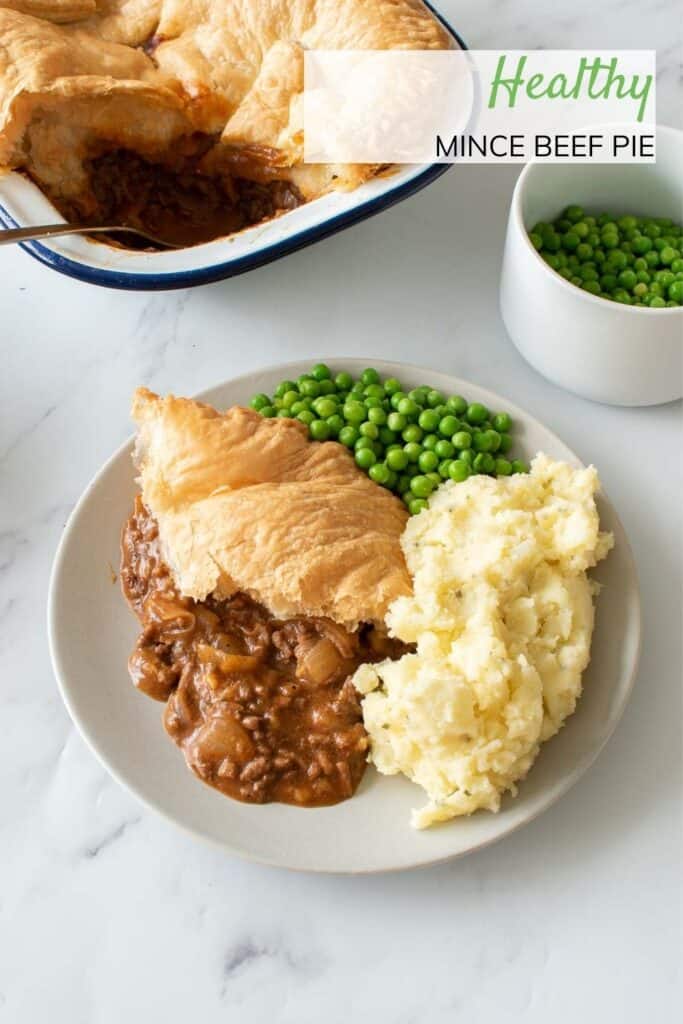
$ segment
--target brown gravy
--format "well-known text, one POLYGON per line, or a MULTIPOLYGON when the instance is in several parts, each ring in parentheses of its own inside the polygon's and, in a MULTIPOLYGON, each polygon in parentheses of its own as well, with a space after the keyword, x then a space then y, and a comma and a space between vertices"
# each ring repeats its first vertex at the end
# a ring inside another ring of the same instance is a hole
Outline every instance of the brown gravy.
MULTIPOLYGON (((257 182, 229 174, 207 173, 200 164, 213 140, 207 136, 194 136, 179 141, 173 154, 154 162, 126 149, 114 149, 94 156, 88 163, 89 189, 83 196, 68 201, 58 196, 50 197, 67 221, 93 226, 119 224, 142 229, 170 244, 185 246, 200 244, 238 231, 295 208, 303 201, 294 184, 279 180, 257 182)), ((150 247, 147 241, 134 242, 132 235, 122 234, 112 239, 129 248, 137 246, 150 247)))
POLYGON ((123 532, 121 576, 123 591, 143 627, 128 665, 133 684, 151 697, 166 702, 164 725, 172 739, 180 746, 191 769, 204 781, 237 800, 260 803, 276 801, 305 806, 329 805, 350 797, 362 779, 369 743, 363 726, 359 697, 349 677, 360 663, 399 656, 406 648, 367 626, 352 634, 330 620, 311 618, 278 620, 243 593, 223 601, 195 602, 180 595, 160 554, 157 525, 139 498, 123 532))

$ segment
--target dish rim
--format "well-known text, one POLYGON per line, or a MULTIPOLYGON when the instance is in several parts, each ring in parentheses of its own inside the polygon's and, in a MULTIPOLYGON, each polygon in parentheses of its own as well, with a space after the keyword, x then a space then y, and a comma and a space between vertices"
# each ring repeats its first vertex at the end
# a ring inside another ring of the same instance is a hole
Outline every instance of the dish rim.
MULTIPOLYGON (((37 241, 20 243, 20 247, 39 262, 64 275, 87 283, 119 290, 140 291, 154 291, 173 290, 213 283, 231 278, 268 264, 353 226, 389 208, 423 189, 452 168, 448 163, 435 163, 424 166, 424 170, 380 196, 368 199, 343 212, 328 217, 320 223, 297 231, 280 240, 255 249, 253 252, 194 269, 159 272, 113 270, 90 266, 53 250, 37 241)), ((421 0, 451 37, 466 51, 468 47, 459 34, 429 0, 421 0)), ((26 226, 17 222, 0 200, 0 224, 6 228, 14 228, 26 226)))
MULTIPOLYGON (((590 753, 562 778, 548 797, 522 819, 466 849, 430 858, 392 866, 347 868, 311 867, 292 864, 254 853, 237 842, 228 843, 179 819, 137 789, 134 784, 122 776, 100 748, 96 737, 90 734, 87 722, 83 721, 71 699, 60 657, 60 643, 56 623, 56 591, 71 534, 77 525, 80 513, 114 462, 133 447, 135 435, 131 435, 111 454, 86 486, 67 519, 55 553, 49 580, 47 607, 47 628, 50 659, 60 695, 78 732, 98 761, 113 778, 138 801, 174 826, 216 848, 251 862, 308 873, 339 875, 371 875, 413 870, 453 861, 493 845, 533 821, 556 804, 589 770, 614 734, 630 699, 638 672, 642 647, 642 607, 637 569, 630 542, 616 509, 603 488, 600 495, 607 501, 624 538, 623 550, 632 571, 636 640, 633 660, 620 703, 608 729, 590 753)), ((428 372, 445 380, 472 384, 492 407, 502 404, 514 417, 540 427, 581 465, 581 459, 555 433, 520 407, 486 388, 451 375, 410 364, 371 358, 368 364, 382 366, 382 373, 411 375, 428 372)), ((258 375, 276 371, 284 377, 300 371, 311 362, 305 358, 280 364, 271 364, 221 381, 198 392, 193 398, 201 401, 220 388, 245 382, 258 375)), ((343 368, 360 363, 362 357, 340 357, 326 356, 325 360, 330 366, 343 368)))

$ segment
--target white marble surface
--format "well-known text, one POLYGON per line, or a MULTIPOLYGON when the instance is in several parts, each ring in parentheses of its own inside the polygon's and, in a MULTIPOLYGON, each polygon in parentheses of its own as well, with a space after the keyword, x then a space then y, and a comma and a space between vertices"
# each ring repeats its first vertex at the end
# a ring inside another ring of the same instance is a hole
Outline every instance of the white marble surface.
MULTIPOLYGON (((353 230, 240 279, 186 293, 139 295, 102 291, 60 278, 17 250, 0 250, 2 369, 0 377, 0 622, 2 659, 0 773, 2 876, 0 887, 0 1020, 18 1024, 119 1024, 123 1021, 234 1021, 240 1024, 375 1021, 379 1024, 477 1024, 670 1021, 680 1003, 681 852, 680 405, 630 411, 592 405, 548 385, 523 363, 506 339, 497 311, 496 286, 505 215, 515 168, 457 168, 420 196, 353 230), (128 432, 129 392, 138 383, 190 393, 224 377, 289 357, 373 354, 422 362, 490 386, 524 406, 598 467, 633 543, 641 577, 645 633, 639 682, 618 733, 585 779, 543 818, 493 848, 459 862, 412 874, 360 879, 296 875, 246 864, 198 843, 143 809, 106 774, 75 733, 56 691, 44 633, 45 598, 51 559, 66 517, 93 472, 128 432)), ((675 123, 679 106, 675 1, 552 4, 524 0, 451 1, 441 3, 472 46, 658 47, 660 121, 675 123)))

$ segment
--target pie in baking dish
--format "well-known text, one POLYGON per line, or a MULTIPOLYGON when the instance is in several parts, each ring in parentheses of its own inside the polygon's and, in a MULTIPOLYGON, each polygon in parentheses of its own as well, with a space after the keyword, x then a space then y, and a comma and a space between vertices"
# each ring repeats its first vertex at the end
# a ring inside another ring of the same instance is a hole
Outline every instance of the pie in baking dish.
POLYGON ((309 442, 306 426, 294 419, 265 419, 251 409, 235 407, 222 414, 205 404, 139 389, 131 411, 139 429, 135 454, 141 492, 123 533, 121 578, 124 592, 142 627, 128 666, 135 686, 165 704, 164 725, 197 776, 223 793, 246 802, 281 801, 307 807, 333 803, 351 796, 365 771, 368 747, 359 698, 350 677, 359 665, 403 654, 407 645, 388 637, 383 621, 390 602, 412 591, 400 541, 408 516, 402 501, 364 475, 342 444, 309 442))
POLYGON ((147 227, 172 241, 191 244, 234 231, 337 188, 353 188, 377 171, 376 166, 304 165, 302 121, 303 54, 305 49, 449 49, 452 40, 420 0, 66 0, 0 0, 0 167, 23 170, 35 180, 67 218, 93 223, 114 222, 147 227))

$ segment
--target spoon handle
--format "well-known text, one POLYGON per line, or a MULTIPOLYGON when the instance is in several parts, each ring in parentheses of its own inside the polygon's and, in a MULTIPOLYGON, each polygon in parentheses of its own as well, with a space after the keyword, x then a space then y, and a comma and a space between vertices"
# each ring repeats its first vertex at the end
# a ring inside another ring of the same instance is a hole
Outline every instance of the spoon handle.
POLYGON ((0 245, 23 242, 47 237, 83 233, 95 233, 129 231, 139 234, 138 230, 121 226, 114 227, 100 226, 82 226, 63 223, 64 224, 39 225, 23 228, 11 228, 0 231, 0 245))

